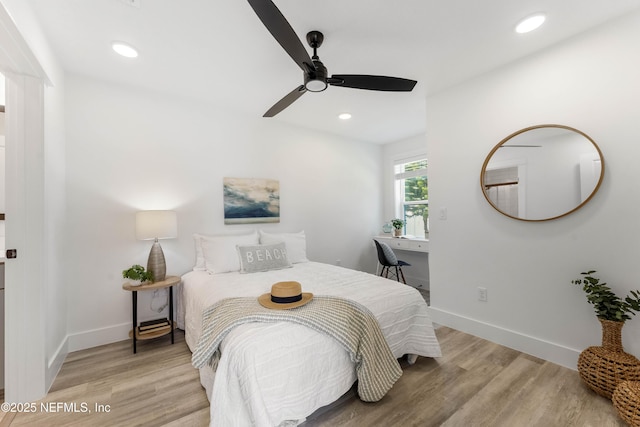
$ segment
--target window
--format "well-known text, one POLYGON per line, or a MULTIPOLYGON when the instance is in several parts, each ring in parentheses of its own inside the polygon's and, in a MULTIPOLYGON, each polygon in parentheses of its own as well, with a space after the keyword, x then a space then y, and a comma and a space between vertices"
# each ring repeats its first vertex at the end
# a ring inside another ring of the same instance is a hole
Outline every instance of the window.
POLYGON ((426 237, 428 232, 428 191, 427 168, 427 159, 423 157, 424 158, 406 159, 396 162, 394 166, 395 186, 396 213, 398 217, 404 219, 406 224, 404 234, 412 235, 418 237, 426 237))

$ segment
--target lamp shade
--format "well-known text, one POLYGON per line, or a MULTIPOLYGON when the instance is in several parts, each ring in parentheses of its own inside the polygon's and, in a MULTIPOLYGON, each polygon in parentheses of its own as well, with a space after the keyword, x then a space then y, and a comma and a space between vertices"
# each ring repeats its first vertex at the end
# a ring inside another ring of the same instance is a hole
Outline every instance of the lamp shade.
POLYGON ((151 210, 149 211, 140 211, 136 213, 136 237, 140 240, 149 240, 175 238, 177 237, 177 216, 175 211, 157 210, 151 210))

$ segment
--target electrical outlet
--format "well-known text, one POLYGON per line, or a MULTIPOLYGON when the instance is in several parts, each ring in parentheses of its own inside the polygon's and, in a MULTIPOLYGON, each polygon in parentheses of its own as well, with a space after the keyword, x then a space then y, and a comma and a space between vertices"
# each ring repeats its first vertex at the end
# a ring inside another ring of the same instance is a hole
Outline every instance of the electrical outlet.
POLYGON ((487 302, 487 288, 483 287, 478 287, 478 300, 483 302, 487 302))
POLYGON ((337 266, 341 266, 341 261, 342 260, 338 259, 335 261, 335 265, 337 266))

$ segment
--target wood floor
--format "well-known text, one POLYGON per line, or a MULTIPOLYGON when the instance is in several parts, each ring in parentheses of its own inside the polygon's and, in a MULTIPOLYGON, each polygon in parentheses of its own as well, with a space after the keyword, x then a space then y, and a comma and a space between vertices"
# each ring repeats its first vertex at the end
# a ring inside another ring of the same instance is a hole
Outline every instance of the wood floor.
MULTIPOLYGON (((445 356, 438 359, 419 358, 415 365, 408 366, 403 362, 404 374, 383 400, 376 403, 363 403, 351 392, 344 395, 339 404, 325 410, 319 410, 304 423, 304 427, 335 426, 367 427, 372 426, 503 426, 507 427, 534 426, 546 427, 559 426, 624 426, 610 401, 593 393, 582 384, 576 372, 442 326, 436 330, 445 356)), ((183 332, 177 331, 175 345, 170 345, 167 338, 139 343, 137 355, 131 354, 131 342, 125 341, 73 353, 68 356, 50 392, 42 402, 37 402, 37 413, 0 413, 0 426, 206 426, 209 420, 208 403, 204 390, 200 385, 197 371, 190 364, 190 353, 184 341, 183 332), (75 405, 78 412, 64 412, 64 403, 75 405), (58 412, 43 413, 40 403, 49 408, 60 408, 58 412), (91 413, 83 413, 83 403, 91 413)))

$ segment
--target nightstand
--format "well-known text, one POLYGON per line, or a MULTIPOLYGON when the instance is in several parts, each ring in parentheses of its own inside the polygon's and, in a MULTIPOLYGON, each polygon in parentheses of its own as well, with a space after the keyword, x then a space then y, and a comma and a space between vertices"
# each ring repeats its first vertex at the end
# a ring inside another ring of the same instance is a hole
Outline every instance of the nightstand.
POLYGON ((171 334, 171 343, 174 344, 174 330, 176 326, 173 320, 173 287, 181 282, 180 277, 174 276, 167 276, 165 280, 157 282, 135 286, 128 282, 122 285, 122 289, 133 292, 132 293, 133 328, 129 334, 133 341, 133 353, 135 354, 137 350, 136 345, 137 340, 144 340, 156 338, 169 334, 171 334), (161 289, 169 287, 169 320, 171 326, 168 331, 162 331, 141 335, 138 332, 137 317, 137 292, 161 289))

